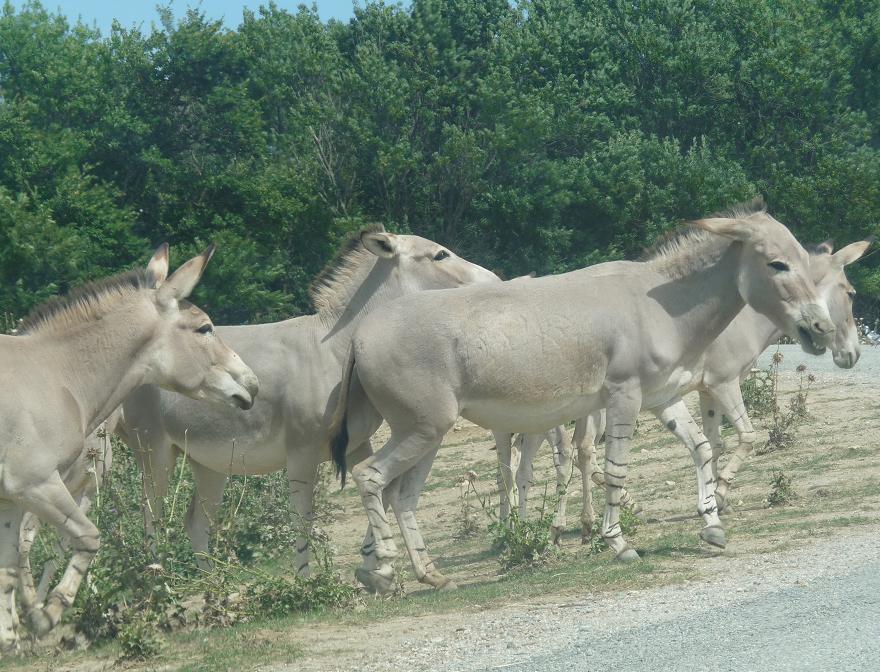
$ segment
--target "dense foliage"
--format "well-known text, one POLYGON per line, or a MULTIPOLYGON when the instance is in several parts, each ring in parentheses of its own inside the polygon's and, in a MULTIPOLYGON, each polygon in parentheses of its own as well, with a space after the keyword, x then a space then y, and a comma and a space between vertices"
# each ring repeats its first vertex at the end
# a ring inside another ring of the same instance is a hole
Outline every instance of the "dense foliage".
MULTIPOLYGON (((176 22, 167 10, 153 29, 114 28, 107 37, 30 2, 17 10, 7 3, 0 17, 0 314, 20 316, 35 302, 79 282, 146 261, 151 246, 167 239, 178 261, 211 239, 222 245, 197 299, 221 322, 264 321, 309 310, 305 287, 346 233, 368 220, 441 240, 475 261, 510 274, 557 272, 611 258, 630 257, 675 222, 763 193, 775 215, 806 241, 835 237, 842 244, 877 231, 880 213, 880 0, 643 0, 414 0, 408 9, 371 1, 348 22, 321 22, 313 10, 283 11, 270 3, 232 29, 193 10, 176 22)), ((862 294, 880 296, 880 274, 874 258, 856 270, 862 294)))

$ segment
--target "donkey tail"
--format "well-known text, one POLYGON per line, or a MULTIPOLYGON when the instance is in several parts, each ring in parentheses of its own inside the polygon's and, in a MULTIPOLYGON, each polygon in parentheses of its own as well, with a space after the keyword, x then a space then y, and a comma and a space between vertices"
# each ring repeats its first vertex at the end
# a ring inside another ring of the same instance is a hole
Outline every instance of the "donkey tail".
POLYGON ((341 488, 345 486, 347 474, 347 453, 349 441, 348 422, 348 403, 356 365, 354 348, 353 344, 349 351, 349 357, 344 369, 337 402, 331 421, 329 433, 330 437, 330 450, 336 473, 341 482, 341 488))

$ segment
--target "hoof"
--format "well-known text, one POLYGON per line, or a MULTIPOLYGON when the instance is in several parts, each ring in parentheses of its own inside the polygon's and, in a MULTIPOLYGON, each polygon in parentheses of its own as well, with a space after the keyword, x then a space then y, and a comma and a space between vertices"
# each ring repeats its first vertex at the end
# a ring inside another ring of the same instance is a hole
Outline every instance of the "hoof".
POLYGON ((457 586, 452 580, 438 572, 432 572, 424 575, 419 581, 433 587, 439 591, 456 590, 457 586))
POLYGON ((355 577, 365 588, 369 592, 380 595, 384 595, 393 592, 395 585, 395 576, 393 568, 389 568, 385 573, 380 570, 358 568, 355 572, 355 577))
POLYGON ((640 559, 640 557, 636 551, 630 547, 627 546, 626 548, 616 555, 615 560, 624 563, 628 563, 636 561, 640 559))
POLYGON ((588 521, 582 519, 581 524, 581 540, 583 544, 590 544, 592 540, 599 532, 599 528, 596 522, 595 517, 592 520, 588 521))
POLYGON ((437 591, 445 592, 459 589, 456 583, 450 579, 446 579, 446 582, 440 586, 436 586, 437 591))
POLYGON ((40 608, 31 610, 28 614, 28 619, 29 627, 33 634, 38 637, 42 637, 52 630, 53 624, 45 609, 40 608))
POLYGON ((702 529, 699 536, 704 541, 709 544, 718 548, 723 549, 726 547, 726 537, 723 527, 712 525, 702 529))
POLYGON ((550 529, 550 540, 553 544, 557 546, 561 545, 561 538, 565 528, 558 526, 552 526, 550 529))

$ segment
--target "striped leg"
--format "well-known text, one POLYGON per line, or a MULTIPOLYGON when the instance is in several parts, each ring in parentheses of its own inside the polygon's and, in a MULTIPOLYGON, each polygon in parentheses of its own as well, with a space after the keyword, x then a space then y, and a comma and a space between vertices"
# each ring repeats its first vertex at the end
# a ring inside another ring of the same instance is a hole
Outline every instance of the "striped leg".
MULTIPOLYGON (((589 476, 593 483, 601 487, 605 487, 604 472, 597 466, 596 447, 601 437, 605 433, 606 421, 606 415, 604 410, 598 410, 587 416, 586 427, 595 427, 595 430, 587 429, 585 438, 579 438, 581 444, 585 444, 584 464, 588 464, 589 476), (592 435, 592 443, 587 443, 592 435)), ((636 502, 625 487, 621 489, 621 498, 620 502, 622 507, 629 507, 637 517, 643 518, 641 505, 636 502)), ((584 510, 582 517, 583 522, 583 515, 591 515, 590 521, 596 520, 592 507, 592 493, 590 493, 589 506, 589 514, 584 510)), ((582 469, 582 477, 584 481, 584 487, 588 488, 587 478, 582 469)), ((583 523, 582 526, 582 543, 589 543, 589 536, 585 541, 583 535, 583 523)), ((578 436, 577 427, 575 436, 578 436)), ((579 450, 579 462, 580 460, 580 447, 579 450)))
POLYGON ((657 416, 675 436, 687 446, 696 467, 698 486, 698 511, 703 518, 706 525, 699 535, 707 543, 724 549, 726 543, 725 534, 719 517, 714 493, 716 480, 712 472, 712 451, 708 440, 699 429, 682 400, 678 398, 667 405, 653 410, 657 416))
POLYGON ((738 381, 733 381, 719 386, 713 386, 711 392, 716 401, 720 411, 733 425, 738 435, 739 442, 732 456, 718 476, 718 483, 716 495, 722 507, 728 498, 729 488, 739 468, 751 452, 756 438, 756 434, 745 407, 738 381))
MULTIPOLYGON (((55 525, 59 534, 70 539, 73 554, 60 581, 47 598, 45 607, 32 609, 28 614, 32 630, 39 636, 45 634, 58 623, 65 609, 72 604, 87 569, 99 546, 99 534, 97 529, 85 515, 70 495, 59 474, 55 472, 48 480, 36 487, 30 488, 19 502, 45 522, 55 525)), ((16 541, 19 534, 16 527, 16 541)))
POLYGON ((426 456, 408 471, 397 479, 390 489, 386 489, 385 496, 389 498, 391 508, 395 511, 399 525, 417 580, 441 590, 456 589, 455 583, 438 571, 427 552, 425 543, 420 533, 415 515, 421 492, 439 448, 439 445, 433 452, 426 456))
POLYGON ((357 484, 374 535, 376 564, 372 567, 363 566, 356 571, 356 577, 367 589, 380 593, 387 593, 393 588, 395 575, 392 563, 397 554, 392 531, 387 518, 383 498, 383 490, 397 478, 419 463, 424 457, 436 451, 444 435, 452 426, 457 415, 456 409, 451 413, 451 417, 439 427, 431 426, 402 428, 392 426, 392 436, 378 452, 352 468, 353 478, 357 484))
MULTIPOLYGON (((19 598, 24 610, 28 611, 38 605, 39 601, 37 589, 35 585, 30 562, 30 553, 40 528, 39 518, 30 512, 26 512, 23 517, 20 528, 19 549, 19 560, 18 571, 20 590, 19 598)), ((58 567, 55 557, 50 557, 44 565, 44 575, 51 573, 53 577, 58 567)))
POLYGON ((572 459, 572 442, 564 426, 560 425, 547 433, 547 438, 554 450, 554 463, 556 474, 556 486, 557 504, 551 528, 551 540, 558 545, 566 526, 567 512, 567 489, 572 477, 573 464, 572 459))
MULTIPOLYGON (((44 565, 40 580, 36 590, 36 599, 33 605, 25 605, 24 592, 22 592, 22 597, 21 602, 25 612, 29 610, 31 606, 43 606, 50 589, 58 571, 60 568, 59 561, 66 556, 70 548, 69 542, 65 539, 56 540, 53 545, 53 557, 48 560, 44 565)), ((85 513, 89 508, 84 508, 85 513)))
POLYGON ((596 530, 596 515, 593 504, 592 489, 593 481, 598 479, 598 485, 604 485, 604 477, 598 466, 596 458, 596 443, 605 431, 605 411, 596 411, 577 421, 573 438, 573 442, 577 449, 578 459, 578 466, 581 473, 583 494, 581 518, 581 538, 583 544, 590 544, 596 530))
POLYGON ((211 569, 212 564, 209 558, 211 533, 216 522, 217 515, 222 505, 225 486, 227 479, 226 475, 212 470, 202 465, 190 460, 194 483, 194 490, 185 521, 185 526, 193 548, 199 568, 207 571, 211 569))
POLYGON ((0 652, 13 652, 19 649, 19 640, 17 632, 18 618, 15 600, 15 589, 18 584, 19 540, 19 533, 23 511, 10 502, 0 502, 0 652))
POLYGON ((618 560, 626 561, 639 559, 637 552, 628 545, 623 535, 620 523, 620 515, 621 497, 626 478, 628 466, 628 452, 641 404, 640 389, 626 390, 614 390, 610 395, 607 408, 607 421, 605 463, 606 504, 602 528, 602 537, 615 553, 618 560))

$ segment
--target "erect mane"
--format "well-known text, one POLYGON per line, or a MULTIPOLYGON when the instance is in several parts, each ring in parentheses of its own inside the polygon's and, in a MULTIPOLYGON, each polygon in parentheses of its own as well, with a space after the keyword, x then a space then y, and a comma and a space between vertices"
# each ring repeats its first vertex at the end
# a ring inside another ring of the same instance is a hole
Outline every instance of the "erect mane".
POLYGON ((750 200, 733 205, 723 210, 708 216, 716 218, 745 219, 757 214, 766 214, 767 207, 762 196, 757 196, 750 200))
POLYGON ((136 269, 94 281, 88 282, 71 290, 67 295, 52 298, 32 309, 28 316, 23 319, 16 331, 20 335, 32 334, 49 329, 64 328, 100 317, 105 314, 122 298, 141 290, 153 287, 155 283, 151 275, 145 269, 136 269))
POLYGON ((384 232, 384 227, 380 224, 371 224, 349 236, 335 256, 312 281, 309 288, 309 295, 316 312, 323 313, 339 309, 345 306, 354 290, 353 284, 359 279, 359 271, 368 263, 375 261, 376 257, 363 246, 361 239, 362 234, 384 232))
MULTIPOLYGON (((658 272, 674 280, 688 275, 717 261, 733 241, 729 238, 709 232, 688 222, 663 234, 640 256, 639 261, 648 263, 658 272)), ((766 207, 762 198, 758 197, 747 202, 735 205, 711 216, 734 219, 744 219, 766 213, 766 207)))

